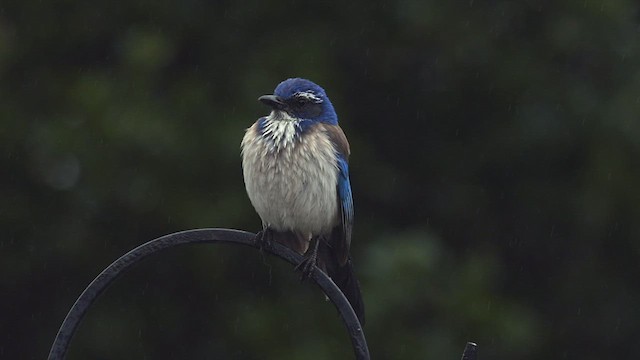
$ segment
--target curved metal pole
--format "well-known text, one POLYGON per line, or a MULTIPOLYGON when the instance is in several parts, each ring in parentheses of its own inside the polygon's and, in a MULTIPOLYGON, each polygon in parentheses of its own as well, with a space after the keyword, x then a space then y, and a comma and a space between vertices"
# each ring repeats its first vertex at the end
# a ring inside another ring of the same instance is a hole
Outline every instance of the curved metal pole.
MULTIPOLYGON (((48 356, 48 360, 61 360, 65 358, 71 340, 81 321, 94 301, 119 276, 132 266, 149 256, 166 249, 186 244, 201 243, 233 243, 258 248, 254 242, 255 234, 238 230, 210 228, 212 229, 201 229, 189 230, 166 235, 141 245, 130 251, 115 261, 100 273, 83 292, 73 305, 63 322, 57 334, 48 356)), ((361 360, 368 360, 370 357, 363 330, 350 304, 339 289, 325 273, 319 269, 313 272, 311 277, 321 288, 336 307, 340 314, 350 336, 356 359, 361 360)), ((277 243, 273 243, 262 250, 279 257, 294 265, 298 265, 303 257, 283 245, 277 243)))
POLYGON ((461 360, 477 360, 477 344, 472 342, 467 342, 467 343, 463 352, 463 354, 461 360))

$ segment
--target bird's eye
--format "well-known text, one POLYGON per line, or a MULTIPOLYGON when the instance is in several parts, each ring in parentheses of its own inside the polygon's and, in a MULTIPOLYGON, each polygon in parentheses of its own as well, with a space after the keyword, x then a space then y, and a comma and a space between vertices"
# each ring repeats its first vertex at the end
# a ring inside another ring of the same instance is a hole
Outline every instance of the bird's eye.
POLYGON ((306 104, 307 100, 306 102, 306 99, 302 98, 297 98, 297 104, 301 106, 305 104, 306 104))

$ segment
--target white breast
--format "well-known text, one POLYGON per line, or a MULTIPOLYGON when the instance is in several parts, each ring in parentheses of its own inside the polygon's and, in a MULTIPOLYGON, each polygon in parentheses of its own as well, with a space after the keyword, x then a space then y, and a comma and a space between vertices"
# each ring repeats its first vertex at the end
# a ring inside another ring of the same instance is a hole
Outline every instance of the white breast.
POLYGON ((328 234, 338 221, 338 205, 336 188, 338 172, 336 151, 320 123, 297 139, 296 130, 300 122, 292 121, 275 121, 269 117, 265 124, 264 135, 272 138, 267 139, 259 134, 257 123, 248 129, 242 141, 243 170, 246 189, 251 202, 265 225, 280 231, 291 230, 307 235, 328 234))

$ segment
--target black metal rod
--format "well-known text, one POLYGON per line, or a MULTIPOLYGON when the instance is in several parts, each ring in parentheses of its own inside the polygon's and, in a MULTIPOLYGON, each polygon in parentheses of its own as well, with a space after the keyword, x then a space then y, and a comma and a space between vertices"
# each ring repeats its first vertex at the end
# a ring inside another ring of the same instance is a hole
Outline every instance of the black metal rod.
MULTIPOLYGON (((186 244, 203 243, 233 243, 258 248, 254 242, 255 234, 238 230, 212 228, 189 230, 166 235, 141 245, 127 253, 115 261, 100 273, 89 285, 78 298, 66 316, 57 334, 49 354, 48 360, 61 360, 65 358, 72 338, 81 321, 97 297, 118 277, 131 267, 147 257, 163 250, 186 244)), ((324 272, 318 269, 310 276, 313 280, 324 292, 336 307, 340 314, 351 339, 356 360, 369 360, 370 356, 363 330, 350 304, 340 290, 324 272)), ((283 245, 273 242, 269 247, 262 248, 266 252, 279 257, 294 265, 298 265, 303 257, 283 245)))
POLYGON ((463 352, 463 354, 461 360, 477 360, 477 344, 472 342, 467 342, 467 343, 463 352))

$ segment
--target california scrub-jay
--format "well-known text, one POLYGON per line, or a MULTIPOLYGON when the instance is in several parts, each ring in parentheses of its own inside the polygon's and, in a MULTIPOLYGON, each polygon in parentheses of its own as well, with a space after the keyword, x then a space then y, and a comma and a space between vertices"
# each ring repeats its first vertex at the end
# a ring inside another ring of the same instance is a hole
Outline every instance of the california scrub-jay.
POLYGON ((268 116, 260 118, 247 130, 241 143, 243 171, 246 190, 252 204, 262 220, 263 230, 257 236, 257 241, 267 243, 272 238, 305 255, 305 260, 301 265, 304 277, 309 276, 316 265, 328 274, 349 300, 361 323, 364 324, 364 307, 358 282, 355 276, 349 252, 354 214, 348 167, 349 145, 344 133, 338 125, 338 118, 332 105, 323 88, 308 80, 300 78, 291 78, 280 83, 272 95, 261 96, 258 100, 271 107, 272 111, 268 116))

